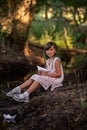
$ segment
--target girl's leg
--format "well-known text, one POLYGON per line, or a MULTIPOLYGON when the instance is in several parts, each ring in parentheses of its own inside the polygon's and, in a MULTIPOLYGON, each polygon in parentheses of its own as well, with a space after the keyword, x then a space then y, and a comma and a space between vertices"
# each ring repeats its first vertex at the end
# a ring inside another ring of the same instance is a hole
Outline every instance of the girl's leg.
POLYGON ((19 102, 28 102, 29 100, 29 95, 33 92, 40 86, 39 82, 35 81, 33 81, 33 82, 29 88, 27 88, 29 89, 24 92, 25 93, 14 95, 13 99, 19 102))
POLYGON ((33 81, 33 82, 29 88, 27 90, 28 93, 30 94, 36 90, 40 85, 40 83, 36 81, 33 81))
POLYGON ((13 94, 21 94, 21 89, 25 88, 32 84, 33 80, 31 79, 30 79, 26 81, 22 84, 16 87, 10 91, 6 94, 7 96, 12 97, 15 95, 13 94))
POLYGON ((23 83, 20 85, 19 84, 20 89, 23 89, 31 85, 34 80, 30 79, 27 80, 23 83))

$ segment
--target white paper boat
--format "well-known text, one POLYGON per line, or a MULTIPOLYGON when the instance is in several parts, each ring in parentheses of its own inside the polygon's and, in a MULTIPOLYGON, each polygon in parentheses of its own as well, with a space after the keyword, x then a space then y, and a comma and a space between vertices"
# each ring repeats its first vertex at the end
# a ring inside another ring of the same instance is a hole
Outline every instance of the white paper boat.
POLYGON ((3 114, 4 121, 16 123, 15 120, 16 115, 11 116, 10 114, 3 114))

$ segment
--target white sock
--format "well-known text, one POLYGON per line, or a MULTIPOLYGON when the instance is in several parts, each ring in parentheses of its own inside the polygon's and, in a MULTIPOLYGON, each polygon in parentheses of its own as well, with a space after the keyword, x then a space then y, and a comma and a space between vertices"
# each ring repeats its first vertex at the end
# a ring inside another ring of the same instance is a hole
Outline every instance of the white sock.
POLYGON ((21 93, 21 91, 20 86, 18 86, 16 87, 10 91, 14 93, 17 92, 21 93))
POLYGON ((21 91, 20 86, 17 86, 15 89, 20 92, 21 91))
POLYGON ((24 96, 27 97, 29 96, 29 93, 26 91, 20 95, 23 99, 24 96))
POLYGON ((26 90, 24 93, 24 95, 29 96, 29 94, 26 90))

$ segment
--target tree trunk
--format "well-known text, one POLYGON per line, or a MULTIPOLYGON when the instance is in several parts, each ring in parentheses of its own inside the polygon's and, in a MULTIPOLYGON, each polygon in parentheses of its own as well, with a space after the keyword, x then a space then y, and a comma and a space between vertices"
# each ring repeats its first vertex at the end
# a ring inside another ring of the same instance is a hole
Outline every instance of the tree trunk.
POLYGON ((31 24, 32 18, 33 20, 35 6, 36 4, 36 0, 21 0, 23 1, 18 1, 20 2, 16 4, 16 9, 15 7, 14 11, 12 15, 13 15, 13 19, 12 23, 13 21, 12 25, 13 23, 12 27, 12 31, 9 37, 10 37, 12 43, 10 44, 14 44, 17 50, 18 48, 18 51, 23 51, 26 46, 25 44, 27 43, 29 29, 31 24))

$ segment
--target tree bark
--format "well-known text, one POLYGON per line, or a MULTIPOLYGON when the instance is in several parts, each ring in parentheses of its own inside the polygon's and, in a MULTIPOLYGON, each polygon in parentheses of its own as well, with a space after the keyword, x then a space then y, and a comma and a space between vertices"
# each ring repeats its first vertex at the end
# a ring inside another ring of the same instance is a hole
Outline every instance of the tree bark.
POLYGON ((13 23, 12 27, 12 31, 9 37, 10 37, 12 43, 10 44, 14 44, 16 48, 20 51, 22 51, 25 49, 23 48, 27 46, 25 45, 27 42, 29 30, 31 23, 32 20, 34 15, 34 11, 36 3, 36 0, 21 0, 23 1, 19 1, 16 5, 16 9, 15 7, 13 14, 12 12, 13 17, 11 18, 13 18, 12 23, 13 21, 12 25, 13 23))

